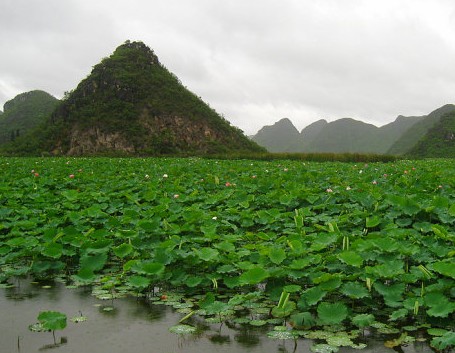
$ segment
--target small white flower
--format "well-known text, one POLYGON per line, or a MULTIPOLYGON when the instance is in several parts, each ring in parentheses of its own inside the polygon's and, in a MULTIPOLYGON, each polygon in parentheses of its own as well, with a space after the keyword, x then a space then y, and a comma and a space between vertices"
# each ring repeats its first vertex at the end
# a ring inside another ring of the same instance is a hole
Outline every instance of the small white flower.
POLYGON ((168 174, 163 174, 163 178, 168 178, 168 174))
POLYGON ((334 191, 330 188, 328 188, 327 187, 326 192, 330 193, 334 191))
POLYGON ((174 196, 172 196, 176 199, 179 198, 179 194, 174 194, 174 196))
POLYGON ((346 188, 347 191, 351 190, 351 188, 352 187, 348 186, 346 188))
POLYGON ((145 176, 145 179, 149 179, 150 177, 147 173, 145 176))
POLYGON ((211 220, 217 220, 217 217, 215 216, 211 218, 213 219, 211 220))

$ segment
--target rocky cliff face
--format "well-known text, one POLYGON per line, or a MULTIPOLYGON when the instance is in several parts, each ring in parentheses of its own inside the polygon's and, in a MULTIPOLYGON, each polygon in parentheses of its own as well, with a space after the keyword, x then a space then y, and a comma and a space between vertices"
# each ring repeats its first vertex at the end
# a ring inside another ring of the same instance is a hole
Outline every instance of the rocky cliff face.
MULTIPOLYGON (((66 154, 69 155, 94 155, 106 153, 106 152, 115 150, 123 154, 133 154, 135 151, 135 147, 130 143, 118 132, 105 132, 97 127, 93 127, 84 130, 74 129, 72 132, 70 138, 70 147, 66 154)), ((58 148, 54 153, 60 154, 58 148)))

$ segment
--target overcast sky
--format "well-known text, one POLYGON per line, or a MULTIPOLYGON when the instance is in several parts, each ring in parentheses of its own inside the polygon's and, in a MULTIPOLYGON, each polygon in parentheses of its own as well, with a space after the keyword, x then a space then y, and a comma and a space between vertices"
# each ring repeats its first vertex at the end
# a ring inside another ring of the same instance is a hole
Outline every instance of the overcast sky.
POLYGON ((300 129, 321 118, 329 120, 350 117, 372 123, 379 126, 392 121, 399 115, 423 115, 447 103, 455 103, 455 0, 142 0, 0 0, 0 107, 19 93, 40 89, 60 98, 90 73, 93 66, 126 40, 140 40, 153 49, 163 64, 180 78, 185 85, 233 124, 249 134, 255 134, 259 128, 287 117, 300 129))

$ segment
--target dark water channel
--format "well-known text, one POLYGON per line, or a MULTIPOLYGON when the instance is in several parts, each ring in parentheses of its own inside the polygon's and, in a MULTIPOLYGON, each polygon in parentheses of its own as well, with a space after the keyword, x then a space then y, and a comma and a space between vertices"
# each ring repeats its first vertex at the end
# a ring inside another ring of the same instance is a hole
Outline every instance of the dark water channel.
MULTIPOLYGON (((196 335, 179 336, 170 332, 169 327, 176 325, 183 315, 164 305, 155 305, 133 298, 116 299, 113 303, 114 311, 104 311, 103 307, 112 305, 111 301, 103 301, 91 296, 89 291, 82 289, 67 289, 62 285, 55 285, 50 288, 44 288, 40 285, 23 281, 18 287, 0 290, 0 353, 66 352, 79 353, 142 353, 146 352, 167 353, 183 352, 187 353, 214 352, 272 352, 276 353, 310 352, 312 340, 298 339, 296 348, 294 341, 272 340, 265 335, 271 328, 258 328, 247 325, 237 325, 231 328, 225 325, 215 324, 204 324, 204 330, 196 335), (28 329, 29 324, 36 323, 39 311, 53 310, 63 312, 70 318, 82 314, 87 317, 87 321, 75 324, 69 320, 66 328, 55 333, 57 345, 56 346, 51 332, 33 332, 28 329)), ((395 352, 384 346, 382 341, 372 339, 367 342, 368 347, 360 351, 349 348, 340 348, 339 353, 368 352, 395 352)), ((425 343, 417 343, 402 348, 403 353, 428 353, 433 352, 425 343)))

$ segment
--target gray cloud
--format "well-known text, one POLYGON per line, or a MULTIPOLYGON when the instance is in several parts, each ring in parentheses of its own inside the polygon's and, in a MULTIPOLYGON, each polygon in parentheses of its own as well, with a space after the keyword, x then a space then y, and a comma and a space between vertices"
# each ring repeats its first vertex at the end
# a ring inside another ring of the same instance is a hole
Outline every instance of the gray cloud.
POLYGON ((301 1, 293 0, 276 1, 268 0, 222 1, 211 0, 95 1, 35 1, 15 0, 7 1, 0 15, 0 105, 18 93, 32 89, 42 89, 57 96, 72 88, 90 72, 91 68, 126 39, 141 40, 154 49, 163 64, 176 74, 186 86, 228 119, 249 134, 284 117, 290 118, 299 129, 320 118, 333 119, 349 116, 380 125, 391 121, 399 114, 414 115, 425 114, 442 105, 454 101, 455 72, 451 67, 455 57, 455 5, 449 0, 394 0, 370 1, 348 0, 301 1))

